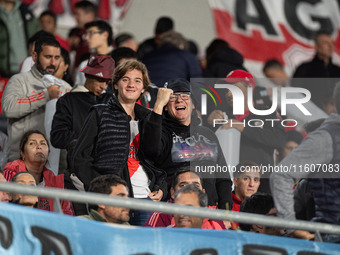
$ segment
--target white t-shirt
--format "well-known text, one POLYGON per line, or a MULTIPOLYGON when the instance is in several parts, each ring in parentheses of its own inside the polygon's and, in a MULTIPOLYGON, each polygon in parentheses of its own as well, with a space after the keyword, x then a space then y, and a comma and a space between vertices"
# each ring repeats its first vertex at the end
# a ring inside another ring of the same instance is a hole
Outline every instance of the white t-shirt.
POLYGON ((140 142, 140 137, 138 125, 138 121, 134 120, 130 120, 130 133, 131 133, 129 150, 128 165, 131 182, 134 195, 135 198, 146 198, 151 191, 150 191, 149 187, 150 181, 137 156, 139 148, 140 142))

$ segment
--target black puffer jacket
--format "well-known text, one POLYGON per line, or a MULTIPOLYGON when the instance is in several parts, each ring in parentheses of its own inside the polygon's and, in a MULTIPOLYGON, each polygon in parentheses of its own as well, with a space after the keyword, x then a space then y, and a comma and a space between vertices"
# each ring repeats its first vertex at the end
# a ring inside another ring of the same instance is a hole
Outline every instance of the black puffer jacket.
MULTIPOLYGON (((85 184, 85 189, 96 176, 107 174, 115 174, 119 176, 128 183, 131 197, 132 195, 132 188, 127 164, 129 152, 130 138, 130 123, 131 117, 128 115, 114 96, 107 104, 103 104, 92 107, 88 117, 79 136, 72 158, 75 175, 85 184)), ((165 196, 166 194, 166 189, 165 185, 166 173, 163 171, 153 166, 153 164, 146 160, 141 149, 138 152, 138 157, 148 177, 151 182, 149 186, 151 191, 157 190, 161 188, 165 196)), ((143 130, 142 128, 144 119, 152 112, 146 108, 137 104, 134 109, 137 121, 139 119, 139 131, 142 135, 143 130)), ((142 137, 139 144, 143 143, 142 137)))
POLYGON ((112 96, 112 94, 105 93, 98 96, 90 92, 72 92, 66 94, 58 99, 56 106, 56 111, 53 118, 51 133, 51 142, 54 147, 62 149, 69 149, 69 146, 72 141, 78 138, 79 134, 90 109, 94 105, 107 103, 112 96))

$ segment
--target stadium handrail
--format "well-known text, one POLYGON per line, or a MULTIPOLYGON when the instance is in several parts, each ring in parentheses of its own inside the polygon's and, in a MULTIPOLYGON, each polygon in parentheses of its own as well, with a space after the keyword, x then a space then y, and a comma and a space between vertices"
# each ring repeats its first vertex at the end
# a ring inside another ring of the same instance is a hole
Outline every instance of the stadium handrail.
MULTIPOLYGON (((224 210, 214 210, 206 208, 202 208, 172 204, 163 202, 156 202, 143 200, 132 198, 124 198, 102 194, 62 189, 35 186, 31 186, 13 183, 0 182, 0 190, 13 193, 20 193, 51 198, 53 198, 58 205, 60 200, 67 200, 80 203, 101 204, 112 206, 148 211, 155 211, 170 214, 180 214, 219 220, 232 221, 241 223, 262 225, 281 228, 305 230, 318 233, 340 234, 340 226, 326 223, 320 223, 298 220, 286 220, 281 218, 240 212, 235 212, 224 210)), ((62 212, 60 205, 54 210, 60 213, 62 212)))

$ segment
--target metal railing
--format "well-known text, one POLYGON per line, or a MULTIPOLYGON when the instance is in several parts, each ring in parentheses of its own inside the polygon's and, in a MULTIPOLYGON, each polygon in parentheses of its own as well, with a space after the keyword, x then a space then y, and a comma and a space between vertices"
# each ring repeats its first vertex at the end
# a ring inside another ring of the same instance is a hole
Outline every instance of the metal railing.
POLYGON ((170 214, 180 214, 219 220, 239 222, 239 223, 263 225, 268 226, 282 228, 305 230, 318 233, 340 234, 340 226, 338 225, 311 222, 299 220, 292 221, 270 216, 266 216, 255 214, 228 211, 224 210, 214 210, 206 208, 200 208, 173 204, 161 202, 156 202, 130 198, 123 198, 94 193, 43 187, 37 187, 12 183, 0 182, 0 190, 13 193, 20 193, 55 199, 55 202, 59 204, 58 211, 61 212, 59 200, 66 200, 81 203, 100 204, 146 211, 155 211, 170 214))

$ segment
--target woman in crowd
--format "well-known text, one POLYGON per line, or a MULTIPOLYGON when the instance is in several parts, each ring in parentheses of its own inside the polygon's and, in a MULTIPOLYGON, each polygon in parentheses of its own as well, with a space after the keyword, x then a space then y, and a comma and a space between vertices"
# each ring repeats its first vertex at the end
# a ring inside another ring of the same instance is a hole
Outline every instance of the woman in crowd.
MULTIPOLYGON (((148 109, 136 103, 147 88, 150 82, 145 65, 138 61, 131 60, 122 63, 116 67, 113 79, 113 83, 115 96, 106 104, 96 105, 91 109, 80 134, 75 148, 72 160, 75 174, 84 184, 86 191, 92 179, 100 175, 109 174, 116 174, 127 182, 129 188, 130 196, 142 199, 151 199, 155 201, 160 201, 165 194, 166 188, 165 181, 166 175, 164 171, 156 168, 147 161, 143 155, 143 151, 139 150, 140 146, 143 142, 140 138, 142 124, 147 116, 151 113, 148 109)), ((129 223, 136 225, 144 225, 150 213, 148 212, 136 212, 129 223)))
MULTIPOLYGON (((30 173, 34 176, 35 182, 40 186, 64 189, 64 175, 55 176, 54 173, 45 166, 49 153, 49 145, 45 136, 40 130, 30 130, 23 135, 20 142, 20 159, 7 163, 4 169, 4 176, 9 182, 16 173, 26 171, 30 173)), ((49 211, 53 211, 54 207, 54 199, 39 197, 37 208, 49 211)), ((67 201, 60 201, 62 209, 64 214, 73 215, 74 214, 71 202, 67 201)))

